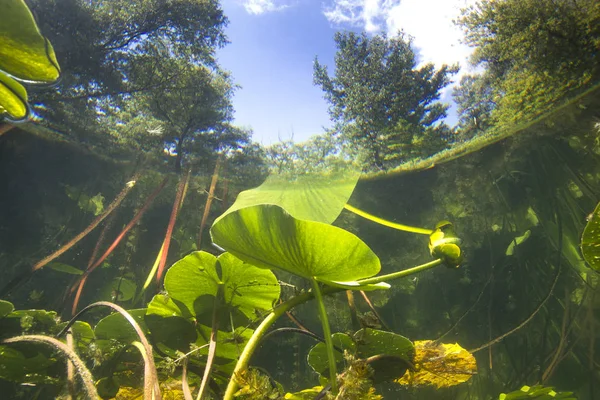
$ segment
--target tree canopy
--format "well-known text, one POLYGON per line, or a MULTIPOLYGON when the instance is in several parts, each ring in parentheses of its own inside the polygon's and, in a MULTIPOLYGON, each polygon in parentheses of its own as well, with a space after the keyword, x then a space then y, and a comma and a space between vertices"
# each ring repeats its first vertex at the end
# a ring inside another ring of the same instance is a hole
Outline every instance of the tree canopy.
POLYGON ((234 148, 248 142, 248 133, 231 126, 233 111, 231 103, 234 86, 228 73, 220 68, 215 57, 216 50, 227 43, 224 31, 227 21, 218 1, 172 0, 136 0, 125 2, 108 1, 60 0, 42 1, 32 0, 31 7, 40 21, 40 27, 54 45, 64 71, 62 79, 54 90, 39 91, 32 96, 37 114, 43 117, 45 122, 83 142, 100 144, 105 149, 118 146, 157 153, 166 148, 177 152, 176 168, 180 168, 182 153, 192 150, 222 150, 226 147, 234 148))
POLYGON ((337 32, 334 37, 337 49, 335 60, 335 77, 330 76, 325 66, 315 59, 314 70, 314 83, 322 88, 329 103, 331 117, 336 123, 336 130, 353 149, 357 150, 368 166, 385 169, 408 157, 444 148, 444 138, 451 130, 439 120, 446 116, 448 106, 439 102, 440 90, 449 84, 452 75, 458 67, 445 65, 437 70, 432 63, 418 67, 416 56, 409 39, 401 32, 395 37, 389 38, 385 35, 378 35, 370 38, 365 34, 345 33, 337 32))
POLYGON ((499 125, 518 122, 547 110, 573 89, 585 87, 599 79, 600 73, 598 58, 600 47, 600 6, 596 0, 506 0, 498 1, 484 0, 463 10, 462 15, 456 23, 464 29, 466 43, 475 48, 471 63, 484 67, 485 71, 480 79, 467 78, 458 92, 457 101, 464 106, 462 117, 473 120, 470 115, 475 109, 490 110, 489 98, 497 99, 489 124, 499 125), (478 103, 467 100, 467 92, 473 92, 477 85, 480 90, 480 97, 489 99, 478 103))

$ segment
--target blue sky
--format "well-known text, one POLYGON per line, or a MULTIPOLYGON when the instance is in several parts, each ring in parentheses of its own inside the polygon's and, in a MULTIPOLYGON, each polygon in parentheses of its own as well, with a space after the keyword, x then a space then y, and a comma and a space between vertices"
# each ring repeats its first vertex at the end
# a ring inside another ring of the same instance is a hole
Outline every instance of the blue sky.
MULTIPOLYGON (((324 0, 222 0, 222 6, 230 22, 226 32, 231 43, 217 53, 221 66, 231 71, 235 82, 243 87, 234 96, 235 124, 253 128, 255 140, 265 145, 273 144, 281 139, 293 139, 298 142, 323 132, 323 127, 331 126, 322 90, 312 84, 313 61, 316 55, 333 73, 335 49, 333 34, 339 30, 366 31, 372 35, 385 31, 392 35, 401 28, 414 37, 414 43, 422 62, 430 61, 439 64, 460 62, 463 73, 468 70, 466 59, 471 51, 459 42, 461 34, 450 22, 470 0, 324 0)), ((445 90, 443 100, 450 101, 450 90, 445 90)), ((453 123, 453 117, 448 122, 453 123)))

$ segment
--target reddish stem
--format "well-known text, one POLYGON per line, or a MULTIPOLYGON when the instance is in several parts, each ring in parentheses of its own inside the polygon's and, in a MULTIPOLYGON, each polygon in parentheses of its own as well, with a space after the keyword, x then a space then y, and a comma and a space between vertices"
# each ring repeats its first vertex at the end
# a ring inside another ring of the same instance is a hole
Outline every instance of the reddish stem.
POLYGON ((88 276, 110 255, 130 230, 138 223, 142 216, 148 209, 152 203, 165 186, 168 181, 168 177, 166 177, 158 187, 151 194, 143 205, 135 215, 100 258, 88 267, 86 271, 79 281, 71 289, 71 293, 74 291, 77 284, 77 293, 74 300, 72 308, 72 314, 76 313, 78 303, 84 286, 88 276))
POLYGON ((156 280, 157 284, 160 283, 166 262, 171 239, 175 223, 176 222, 178 213, 183 203, 184 196, 187 191, 190 177, 190 170, 188 170, 184 179, 181 179, 177 192, 166 233, 163 245, 163 249, 156 276, 156 280))

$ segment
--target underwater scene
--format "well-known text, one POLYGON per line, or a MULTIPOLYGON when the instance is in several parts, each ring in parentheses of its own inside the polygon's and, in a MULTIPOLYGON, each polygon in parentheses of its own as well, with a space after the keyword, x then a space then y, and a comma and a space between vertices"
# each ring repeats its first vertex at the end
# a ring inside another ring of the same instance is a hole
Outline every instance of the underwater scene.
POLYGON ((600 399, 600 4, 597 0, 299 1, 261 0, 0 0, 0 399, 371 400, 507 400, 600 399))

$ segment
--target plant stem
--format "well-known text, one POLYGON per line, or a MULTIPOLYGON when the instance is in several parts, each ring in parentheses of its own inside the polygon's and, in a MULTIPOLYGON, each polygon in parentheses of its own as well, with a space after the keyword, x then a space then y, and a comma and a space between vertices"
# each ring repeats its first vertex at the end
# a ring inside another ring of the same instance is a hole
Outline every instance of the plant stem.
MULTIPOLYGON (((296 306, 305 303, 316 295, 312 292, 307 292, 290 299, 280 304, 272 310, 270 314, 266 317, 256 329, 243 350, 235 367, 232 377, 229 382, 224 396, 224 400, 232 400, 239 386, 235 378, 236 375, 247 369, 251 358, 260 343, 262 338, 277 319, 296 306)), ((444 263, 440 258, 431 262, 399 272, 363 280, 358 282, 374 283, 396 279, 420 272, 435 267, 444 263)), ((329 294, 339 292, 345 289, 327 286, 323 289, 322 293, 329 294)))
POLYGON ((281 316, 294 307, 307 301, 313 297, 311 291, 297 296, 277 306, 261 323, 256 329, 244 348, 235 367, 232 377, 229 382, 224 396, 224 400, 232 400, 235 393, 239 387, 238 383, 235 376, 247 369, 251 358, 254 352, 260 343, 263 336, 275 321, 281 316))
POLYGON ((415 267, 400 271, 384 275, 377 276, 370 278, 360 280, 356 281, 362 285, 367 284, 374 284, 382 282, 389 280, 393 280, 415 274, 440 265, 444 262, 442 259, 437 259, 432 261, 415 267))
POLYGON ((328 359, 330 378, 331 390, 334 395, 337 393, 337 379, 336 362, 333 347, 333 343, 331 335, 331 331, 321 291, 318 282, 314 279, 312 279, 313 290, 317 304, 319 315, 323 329, 324 336, 328 359))
POLYGON ((434 231, 426 228, 415 227, 392 222, 375 216, 371 214, 365 212, 348 204, 344 206, 345 209, 354 213, 364 218, 379 224, 394 229, 414 233, 429 235, 434 231))
POLYGON ((54 338, 42 335, 24 335, 6 339, 0 341, 1 344, 5 344, 21 342, 27 342, 42 343, 52 347, 67 357, 69 361, 73 363, 83 383, 83 392, 86 398, 93 399, 97 399, 99 398, 92 375, 78 355, 65 344, 54 338))

